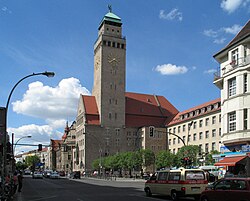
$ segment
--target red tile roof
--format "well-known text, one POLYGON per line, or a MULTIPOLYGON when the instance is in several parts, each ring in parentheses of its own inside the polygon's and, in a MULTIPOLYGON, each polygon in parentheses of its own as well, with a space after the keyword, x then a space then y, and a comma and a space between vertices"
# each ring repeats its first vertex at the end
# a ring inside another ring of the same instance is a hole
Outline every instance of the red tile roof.
POLYGON ((63 140, 55 140, 51 139, 51 146, 53 150, 57 150, 59 148, 59 144, 60 146, 63 142, 63 140))
MULTIPOLYGON (((126 108, 125 127, 137 127, 153 125, 156 126, 164 126, 179 112, 165 97, 161 96, 145 94, 127 92, 125 93, 126 101, 126 108)), ((99 114, 95 98, 94 96, 90 96, 82 95, 86 118, 87 124, 98 125, 100 124, 99 118, 99 114)))
POLYGON ((162 127, 166 125, 178 112, 178 111, 165 97, 161 96, 145 94, 127 92, 125 93, 126 99, 126 127, 132 127, 151 126, 149 125, 155 126, 162 127))
POLYGON ((181 116, 197 110, 200 109, 208 107, 210 105, 214 105, 214 104, 219 102, 219 104, 221 100, 222 99, 218 98, 217 99, 210 101, 194 107, 184 111, 178 113, 168 125, 170 126, 171 125, 179 123, 183 121, 185 121, 195 118, 199 116, 201 116, 205 114, 209 114, 208 113, 216 111, 221 109, 219 106, 218 108, 208 111, 204 112, 206 113, 201 113, 197 115, 197 114, 184 119, 181 119, 181 116))
POLYGON ((85 110, 86 119, 86 123, 92 125, 100 125, 99 114, 97 105, 95 97, 93 96, 82 95, 83 102, 85 110))

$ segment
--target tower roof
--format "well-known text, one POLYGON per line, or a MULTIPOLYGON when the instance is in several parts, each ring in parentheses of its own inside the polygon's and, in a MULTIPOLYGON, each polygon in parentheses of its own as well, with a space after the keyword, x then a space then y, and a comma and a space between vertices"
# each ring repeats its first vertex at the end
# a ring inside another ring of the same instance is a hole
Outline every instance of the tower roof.
POLYGON ((109 11, 103 18, 99 26, 99 30, 103 23, 105 23, 115 25, 121 26, 122 25, 121 18, 112 12, 112 9, 110 5, 109 6, 109 11))

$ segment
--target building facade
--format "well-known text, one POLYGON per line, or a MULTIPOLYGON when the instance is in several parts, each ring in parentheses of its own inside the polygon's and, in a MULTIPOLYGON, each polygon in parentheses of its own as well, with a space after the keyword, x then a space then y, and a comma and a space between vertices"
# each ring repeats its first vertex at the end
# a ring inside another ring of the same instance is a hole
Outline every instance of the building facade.
POLYGON ((202 104, 179 113, 175 117, 168 125, 169 139, 168 143, 170 151, 175 154, 184 145, 195 145, 199 146, 199 154, 202 155, 208 153, 212 150, 215 151, 215 150, 219 151, 221 144, 221 103, 220 99, 215 99, 215 100, 202 104))
POLYGON ((215 76, 214 83, 221 91, 221 109, 222 129, 222 133, 221 140, 224 145, 224 149, 228 151, 250 151, 250 123, 249 119, 250 115, 250 20, 229 44, 215 55, 214 54, 214 58, 219 62, 220 66, 220 72, 215 76))

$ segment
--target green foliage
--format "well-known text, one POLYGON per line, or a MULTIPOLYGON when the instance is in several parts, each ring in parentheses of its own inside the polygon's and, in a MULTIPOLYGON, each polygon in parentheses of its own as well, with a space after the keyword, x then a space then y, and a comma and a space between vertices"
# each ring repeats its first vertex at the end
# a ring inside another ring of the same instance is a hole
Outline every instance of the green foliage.
POLYGON ((205 165, 213 165, 215 162, 213 158, 212 159, 212 155, 216 154, 220 154, 221 153, 216 150, 215 150, 213 151, 212 151, 208 154, 206 155, 205 160, 205 165))
POLYGON ((182 164, 182 159, 186 157, 187 157, 192 161, 192 165, 195 166, 198 164, 197 159, 197 158, 199 151, 199 146, 195 145, 189 145, 187 146, 183 146, 178 152, 176 156, 177 156, 177 163, 176 165, 180 167, 180 166, 184 166, 183 162, 182 164))
POLYGON ((143 160, 142 161, 142 166, 147 167, 154 164, 155 162, 155 155, 153 151, 149 149, 145 149, 147 150, 140 150, 141 155, 143 160))
POLYGON ((28 166, 32 166, 33 168, 36 166, 34 165, 40 162, 40 161, 39 157, 35 155, 33 156, 27 156, 25 159, 25 164, 28 166))
POLYGON ((26 164, 21 162, 22 161, 18 161, 16 164, 16 169, 19 170, 23 170, 27 168, 28 166, 26 164))
POLYGON ((156 156, 156 165, 157 169, 159 169, 169 167, 173 167, 175 163, 176 159, 175 160, 176 156, 169 151, 163 150, 165 151, 160 151, 156 156))

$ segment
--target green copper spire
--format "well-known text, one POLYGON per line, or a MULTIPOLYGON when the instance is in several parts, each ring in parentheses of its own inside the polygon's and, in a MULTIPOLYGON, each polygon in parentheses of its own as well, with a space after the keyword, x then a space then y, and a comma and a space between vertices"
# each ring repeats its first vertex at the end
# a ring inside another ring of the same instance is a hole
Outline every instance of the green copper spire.
POLYGON ((100 24, 99 28, 100 30, 101 25, 105 22, 110 23, 114 23, 118 25, 119 26, 121 26, 122 22, 121 23, 121 18, 113 13, 112 12, 112 6, 110 5, 108 5, 109 12, 104 16, 100 24))

